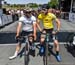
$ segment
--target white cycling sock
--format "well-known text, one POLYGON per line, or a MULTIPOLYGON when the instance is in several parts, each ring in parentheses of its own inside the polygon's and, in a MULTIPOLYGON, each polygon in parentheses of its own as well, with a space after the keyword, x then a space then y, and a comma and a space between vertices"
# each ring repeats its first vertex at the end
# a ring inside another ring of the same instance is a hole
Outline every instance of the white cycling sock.
POLYGON ((15 51, 14 55, 8 58, 11 59, 16 58, 18 54, 18 51, 15 51))
POLYGON ((15 51, 14 56, 17 56, 18 55, 18 51, 15 51))

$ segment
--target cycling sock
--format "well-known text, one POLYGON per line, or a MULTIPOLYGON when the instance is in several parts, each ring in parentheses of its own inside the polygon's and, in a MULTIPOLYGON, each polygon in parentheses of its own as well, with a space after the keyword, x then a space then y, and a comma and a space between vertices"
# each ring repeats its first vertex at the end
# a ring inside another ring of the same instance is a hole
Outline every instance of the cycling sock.
POLYGON ((15 51, 14 56, 17 56, 18 55, 18 51, 15 51))
POLYGON ((18 54, 18 51, 15 51, 14 55, 8 58, 11 59, 16 58, 18 54))
POLYGON ((56 55, 59 55, 59 51, 56 51, 56 55))

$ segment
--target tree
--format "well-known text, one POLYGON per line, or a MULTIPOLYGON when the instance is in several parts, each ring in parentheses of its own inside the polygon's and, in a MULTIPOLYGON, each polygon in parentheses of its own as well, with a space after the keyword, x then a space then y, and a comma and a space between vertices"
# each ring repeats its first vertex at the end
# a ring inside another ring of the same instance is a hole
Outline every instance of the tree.
POLYGON ((52 8, 58 8, 58 4, 59 4, 58 0, 50 0, 52 1, 48 2, 48 6, 52 8))
POLYGON ((38 4, 34 3, 28 3, 28 5, 29 7, 34 8, 38 7, 38 4))

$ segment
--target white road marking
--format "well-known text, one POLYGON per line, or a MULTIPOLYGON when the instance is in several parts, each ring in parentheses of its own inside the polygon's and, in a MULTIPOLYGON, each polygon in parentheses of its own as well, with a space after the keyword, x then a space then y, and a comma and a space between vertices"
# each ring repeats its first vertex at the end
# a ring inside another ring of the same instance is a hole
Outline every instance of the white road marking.
MULTIPOLYGON (((0 44, 0 46, 6 46, 13 45, 17 45, 17 43, 13 44, 0 44)), ((68 44, 65 42, 59 42, 60 45, 64 44, 68 44)), ((41 44, 38 42, 36 43, 34 44, 36 45, 41 44)), ((52 42, 50 43, 48 44, 50 44, 54 45, 53 44, 52 42)), ((23 44, 24 46, 24 43, 23 44)))

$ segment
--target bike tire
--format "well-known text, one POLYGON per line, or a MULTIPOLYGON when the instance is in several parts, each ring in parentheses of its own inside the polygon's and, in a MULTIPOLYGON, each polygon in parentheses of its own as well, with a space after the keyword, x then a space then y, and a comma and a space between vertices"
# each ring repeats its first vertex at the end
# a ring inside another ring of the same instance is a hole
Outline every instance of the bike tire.
POLYGON ((48 43, 46 43, 45 48, 45 53, 43 61, 44 59, 44 65, 48 65, 48 43))
POLYGON ((24 65, 28 65, 28 58, 29 48, 28 43, 26 43, 24 53, 25 53, 24 56, 24 65), (28 51, 28 53, 25 52, 28 51))

